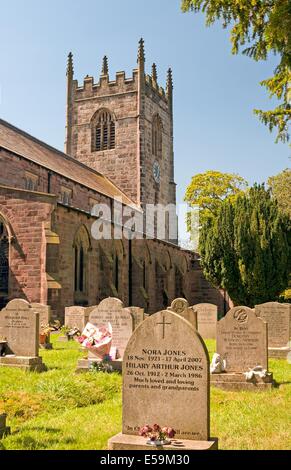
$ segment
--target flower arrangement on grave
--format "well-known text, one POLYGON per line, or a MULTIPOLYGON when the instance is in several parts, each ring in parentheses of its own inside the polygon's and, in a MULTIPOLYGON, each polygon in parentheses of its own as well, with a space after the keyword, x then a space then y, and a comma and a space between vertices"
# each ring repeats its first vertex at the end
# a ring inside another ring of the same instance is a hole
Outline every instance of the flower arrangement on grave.
POLYGON ((61 322, 59 320, 55 320, 53 324, 51 324, 51 327, 52 331, 57 331, 61 330, 61 322))
POLYGON ((68 336, 68 332, 69 333, 71 328, 65 325, 61 326, 60 330, 62 335, 67 336, 68 336))
POLYGON ((90 364, 89 371, 92 372, 99 372, 110 373, 114 371, 113 369, 112 362, 112 357, 108 354, 106 354, 101 361, 93 362, 90 364))
POLYGON ((84 347, 88 349, 99 357, 103 361, 105 356, 109 356, 111 352, 112 342, 112 327, 110 323, 106 326, 97 327, 91 323, 87 323, 87 324, 81 335, 78 338, 79 343, 84 347))
POLYGON ((43 322, 40 326, 40 332, 39 336, 40 338, 39 340, 40 344, 45 344, 49 343, 51 330, 52 331, 53 331, 52 327, 48 324, 43 324, 43 322))
POLYGON ((139 429, 139 435, 143 437, 148 438, 147 444, 152 445, 167 445, 171 443, 170 439, 174 438, 176 433, 176 432, 173 428, 169 427, 162 427, 158 424, 154 424, 153 426, 147 425, 145 425, 139 429))
POLYGON ((67 336, 71 339, 78 339, 79 336, 81 336, 81 333, 78 327, 75 327, 71 328, 67 334, 67 336))

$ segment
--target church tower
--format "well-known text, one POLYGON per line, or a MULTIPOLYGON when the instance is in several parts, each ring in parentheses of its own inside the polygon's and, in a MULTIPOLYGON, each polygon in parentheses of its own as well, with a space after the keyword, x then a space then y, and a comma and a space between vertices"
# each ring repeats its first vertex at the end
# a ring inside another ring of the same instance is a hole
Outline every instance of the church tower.
POLYGON ((144 42, 142 38, 139 43, 137 66, 131 78, 125 78, 125 72, 117 72, 114 82, 109 79, 108 58, 104 57, 99 81, 95 84, 93 76, 86 76, 81 87, 74 78, 73 59, 71 52, 68 57, 67 76, 67 118, 65 152, 74 158, 105 175, 135 202, 142 207, 146 204, 176 204, 176 186, 174 182, 173 121, 173 85, 171 68, 168 72, 166 90, 158 85, 157 67, 153 63, 151 76, 145 73, 145 65, 144 42))

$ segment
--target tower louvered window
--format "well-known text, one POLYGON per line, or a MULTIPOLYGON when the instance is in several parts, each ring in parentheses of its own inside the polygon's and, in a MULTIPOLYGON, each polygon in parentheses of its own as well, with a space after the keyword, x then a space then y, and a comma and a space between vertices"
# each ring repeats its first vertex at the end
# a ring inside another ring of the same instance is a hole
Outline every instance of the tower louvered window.
POLYGON ((92 151, 98 151, 111 150, 115 148, 115 122, 110 112, 106 110, 100 110, 93 121, 92 132, 92 151))
POLYGON ((152 124, 152 154, 157 157, 161 157, 162 155, 162 134, 163 128, 162 121, 159 115, 157 114, 156 114, 153 119, 152 124))

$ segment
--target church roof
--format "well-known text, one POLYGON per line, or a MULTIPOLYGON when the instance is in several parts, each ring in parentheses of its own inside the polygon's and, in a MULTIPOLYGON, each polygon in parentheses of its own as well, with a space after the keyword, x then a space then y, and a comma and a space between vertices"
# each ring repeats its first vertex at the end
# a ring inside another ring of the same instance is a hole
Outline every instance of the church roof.
POLYGON ((88 188, 111 198, 118 197, 122 198, 123 203, 127 205, 136 207, 135 203, 106 177, 100 173, 88 167, 82 163, 19 129, 4 120, 0 119, 0 147, 1 147, 60 175, 84 186, 88 188))

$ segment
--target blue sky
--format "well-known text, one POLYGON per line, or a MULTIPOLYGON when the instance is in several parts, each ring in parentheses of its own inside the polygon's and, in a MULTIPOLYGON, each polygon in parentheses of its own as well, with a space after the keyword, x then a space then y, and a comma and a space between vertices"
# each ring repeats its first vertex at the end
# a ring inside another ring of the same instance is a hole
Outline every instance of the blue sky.
POLYGON ((259 82, 271 75, 276 63, 275 57, 264 63, 257 63, 246 57, 232 55, 228 32, 219 25, 206 29, 204 15, 184 14, 180 13, 180 0, 88 0, 84 2, 73 0, 25 0, 11 0, 7 2, 1 1, 0 55, 0 79, 1 91, 0 116, 63 151, 65 118, 66 82, 65 72, 67 53, 72 50, 74 57, 75 76, 81 83, 86 73, 99 78, 102 56, 108 54, 111 79, 115 79, 115 71, 125 70, 129 77, 136 66, 137 46, 140 36, 145 38, 147 72, 150 72, 153 60, 157 63, 160 84, 165 85, 166 71, 170 65, 173 69, 174 83, 174 98, 175 167, 178 201, 182 200, 185 189, 193 174, 211 169, 239 173, 251 183, 256 181, 261 182, 289 166, 290 148, 286 145, 274 143, 275 138, 252 112, 254 107, 268 109, 273 105, 259 82))

